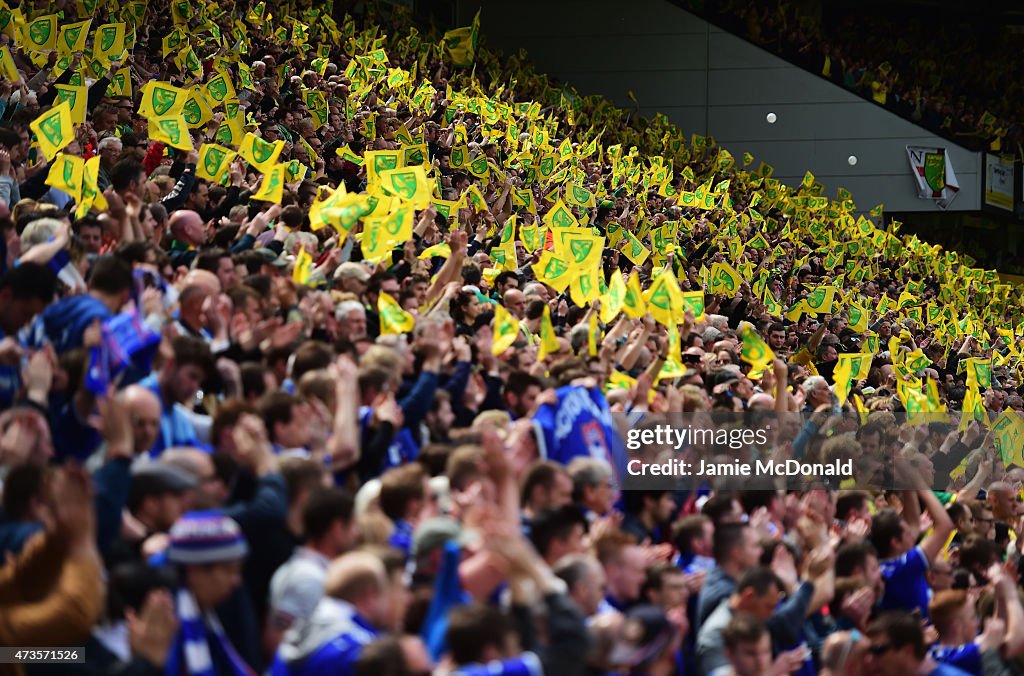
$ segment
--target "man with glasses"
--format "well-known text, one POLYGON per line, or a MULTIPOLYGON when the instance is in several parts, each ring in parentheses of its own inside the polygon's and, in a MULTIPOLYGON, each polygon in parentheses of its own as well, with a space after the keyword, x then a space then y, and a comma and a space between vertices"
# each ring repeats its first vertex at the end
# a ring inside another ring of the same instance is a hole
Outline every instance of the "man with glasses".
POLYGON ((121 140, 115 136, 107 136, 99 141, 98 150, 100 161, 97 180, 98 186, 100 191, 104 191, 110 184, 110 176, 109 172, 120 157, 123 149, 123 145, 121 140))
POLYGON ((932 676, 964 676, 968 673, 949 665, 937 662, 929 656, 920 621, 915 614, 895 612, 882 615, 871 624, 866 632, 869 642, 865 659, 865 672, 882 676, 908 676, 912 674, 932 676))

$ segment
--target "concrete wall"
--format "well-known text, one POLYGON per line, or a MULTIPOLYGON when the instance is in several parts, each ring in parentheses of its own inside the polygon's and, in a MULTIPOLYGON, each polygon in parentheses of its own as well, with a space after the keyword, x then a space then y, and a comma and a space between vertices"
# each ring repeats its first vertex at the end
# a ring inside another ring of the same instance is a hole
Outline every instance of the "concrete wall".
MULTIPOLYGON (((738 158, 746 151, 775 167, 775 177, 788 183, 798 183, 809 168, 833 197, 839 185, 852 191, 859 208, 867 210, 880 202, 893 212, 938 210, 932 201, 918 199, 906 156, 905 145, 945 146, 949 151, 961 191, 949 210, 978 210, 981 204, 982 157, 935 135, 867 101, 719 29, 664 0, 515 0, 483 3, 482 32, 488 45, 512 52, 525 47, 538 69, 575 86, 582 94, 603 94, 624 108, 634 106, 625 93, 632 89, 645 115, 662 112, 686 132, 712 136, 738 158), (778 116, 774 125, 765 120, 769 111, 778 116), (856 166, 847 164, 850 154, 858 158, 856 166)), ((459 21, 468 23, 480 2, 460 0, 459 21)))

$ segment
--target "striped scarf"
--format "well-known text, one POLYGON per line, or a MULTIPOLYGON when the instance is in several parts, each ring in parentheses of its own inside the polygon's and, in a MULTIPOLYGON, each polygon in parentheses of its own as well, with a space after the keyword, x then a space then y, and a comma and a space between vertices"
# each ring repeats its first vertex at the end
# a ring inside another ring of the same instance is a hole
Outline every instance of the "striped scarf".
POLYGON ((174 647, 168 658, 165 671, 166 676, 217 676, 210 651, 210 640, 217 641, 221 649, 230 661, 233 673, 239 676, 254 676, 254 672, 239 656, 225 635, 223 628, 215 614, 211 611, 201 614, 194 597, 186 588, 178 589, 176 603, 180 627, 174 647))

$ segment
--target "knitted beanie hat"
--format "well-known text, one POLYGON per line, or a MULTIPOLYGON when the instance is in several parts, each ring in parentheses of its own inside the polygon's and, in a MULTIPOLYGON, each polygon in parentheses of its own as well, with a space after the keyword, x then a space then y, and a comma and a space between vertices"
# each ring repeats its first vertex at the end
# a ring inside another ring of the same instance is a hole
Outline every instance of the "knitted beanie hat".
POLYGON ((248 545, 237 523, 232 519, 217 511, 186 513, 177 520, 170 531, 170 546, 167 556, 168 562, 187 565, 199 565, 232 561, 243 559, 248 553, 248 545))

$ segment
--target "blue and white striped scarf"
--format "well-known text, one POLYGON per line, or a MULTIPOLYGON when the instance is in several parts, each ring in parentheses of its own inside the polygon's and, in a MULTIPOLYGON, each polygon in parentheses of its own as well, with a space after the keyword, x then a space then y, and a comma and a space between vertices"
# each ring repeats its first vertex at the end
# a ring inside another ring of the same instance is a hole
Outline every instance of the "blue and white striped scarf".
POLYGON ((209 640, 216 640, 229 659, 234 673, 238 676, 254 676, 254 672, 239 656, 225 635, 223 628, 215 614, 211 611, 201 614, 194 597, 186 588, 178 589, 176 597, 176 608, 180 626, 173 650, 168 657, 165 672, 166 676, 216 676, 213 662, 210 652, 209 640))

